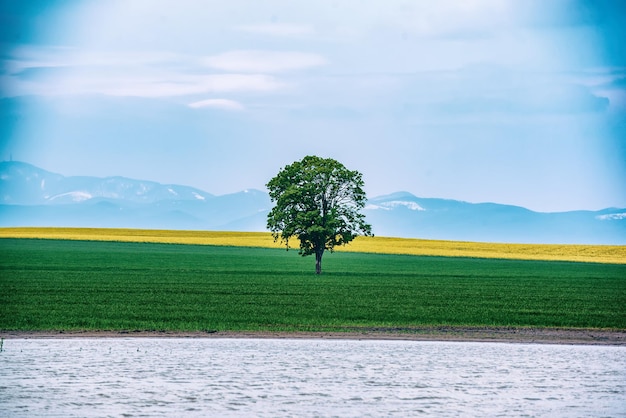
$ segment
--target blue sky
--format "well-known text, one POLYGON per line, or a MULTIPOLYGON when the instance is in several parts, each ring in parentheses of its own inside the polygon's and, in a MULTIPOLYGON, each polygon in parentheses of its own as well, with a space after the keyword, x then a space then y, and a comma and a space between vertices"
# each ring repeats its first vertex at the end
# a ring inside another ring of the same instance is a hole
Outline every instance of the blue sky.
POLYGON ((626 206, 626 1, 527 0, 405 1, 394 0, 248 1, 177 0, 27 1, 0 0, 0 94, 0 159, 21 160, 64 175, 121 176, 194 186, 218 195, 253 188, 260 189, 283 166, 310 154, 334 158, 363 173, 369 197, 404 190, 419 196, 513 204, 544 212, 626 206))

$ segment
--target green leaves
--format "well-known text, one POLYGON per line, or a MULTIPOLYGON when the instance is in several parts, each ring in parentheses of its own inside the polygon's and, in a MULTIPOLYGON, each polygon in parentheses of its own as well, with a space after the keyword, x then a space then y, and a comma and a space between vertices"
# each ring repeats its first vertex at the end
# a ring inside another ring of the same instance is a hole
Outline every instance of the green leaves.
POLYGON ((276 204, 268 215, 267 227, 274 235, 275 240, 282 239, 289 249, 289 238, 296 237, 300 242, 300 254, 307 256, 315 253, 321 266, 321 256, 326 249, 332 251, 336 245, 344 245, 351 241, 358 235, 372 235, 370 225, 366 223, 364 215, 359 212, 365 205, 367 199, 363 187, 362 174, 357 171, 348 170, 344 165, 333 159, 325 159, 314 156, 308 156, 301 160, 286 166, 272 179, 267 184, 270 198, 276 204))

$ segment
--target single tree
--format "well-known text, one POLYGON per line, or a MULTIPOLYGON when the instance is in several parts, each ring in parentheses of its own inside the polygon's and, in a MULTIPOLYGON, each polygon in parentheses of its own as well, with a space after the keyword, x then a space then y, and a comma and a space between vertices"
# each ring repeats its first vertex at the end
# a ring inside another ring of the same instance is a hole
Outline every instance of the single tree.
POLYGON ((345 245, 359 235, 372 235, 370 225, 365 222, 365 217, 360 211, 366 204, 366 195, 363 189, 364 184, 361 172, 348 170, 344 165, 333 159, 326 159, 314 156, 307 156, 300 161, 297 161, 281 169, 278 174, 267 183, 271 200, 276 203, 268 215, 267 226, 276 241, 280 238, 289 250, 289 239, 294 236, 300 240, 299 254, 306 256, 315 254, 316 262, 316 273, 320 275, 322 268, 322 257, 325 250, 333 251, 336 245, 345 245))

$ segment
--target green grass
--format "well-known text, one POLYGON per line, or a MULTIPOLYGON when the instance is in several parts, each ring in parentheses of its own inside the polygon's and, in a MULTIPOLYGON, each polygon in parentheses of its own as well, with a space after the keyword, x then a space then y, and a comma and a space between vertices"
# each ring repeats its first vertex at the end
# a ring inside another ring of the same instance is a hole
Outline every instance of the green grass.
POLYGON ((337 331, 359 328, 408 328, 428 326, 490 326, 596 328, 626 329, 626 265, 541 261, 528 261, 350 253, 327 254, 324 258, 324 275, 314 275, 314 259, 298 257, 297 252, 272 249, 164 244, 15 239, 0 239, 0 330, 149 330, 182 331, 234 330, 337 331))

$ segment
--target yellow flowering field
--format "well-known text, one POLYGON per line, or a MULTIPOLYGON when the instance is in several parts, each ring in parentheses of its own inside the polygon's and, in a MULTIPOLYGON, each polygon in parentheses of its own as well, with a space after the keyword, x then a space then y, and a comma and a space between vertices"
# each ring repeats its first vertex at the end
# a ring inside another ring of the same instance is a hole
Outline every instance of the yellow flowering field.
POLYGON ((100 241, 139 242, 185 244, 232 246, 263 247, 281 248, 279 244, 274 242, 271 233, 243 232, 206 231, 164 230, 125 229, 119 228, 39 228, 21 227, 19 228, 0 228, 0 238, 29 238, 100 241))
POLYGON ((604 245, 570 245, 548 244, 515 244, 470 242, 393 238, 383 237, 359 237, 345 249, 357 252, 363 252, 420 255, 467 257, 516 259, 576 261, 626 264, 626 246, 604 245))
MULTIPOLYGON (((358 237, 349 245, 339 248, 338 251, 437 256, 492 258, 574 261, 626 264, 626 246, 604 245, 574 245, 485 243, 378 237, 358 237)), ((259 232, 191 231, 168 230, 115 229, 111 228, 0 228, 0 238, 26 238, 105 241, 165 243, 276 248, 284 248, 284 244, 274 242, 271 233, 259 232)))

